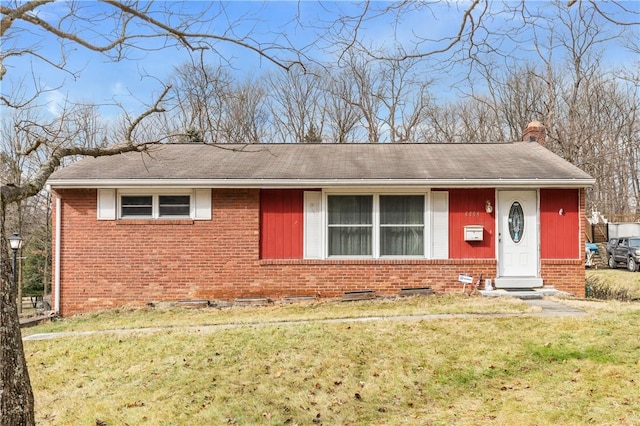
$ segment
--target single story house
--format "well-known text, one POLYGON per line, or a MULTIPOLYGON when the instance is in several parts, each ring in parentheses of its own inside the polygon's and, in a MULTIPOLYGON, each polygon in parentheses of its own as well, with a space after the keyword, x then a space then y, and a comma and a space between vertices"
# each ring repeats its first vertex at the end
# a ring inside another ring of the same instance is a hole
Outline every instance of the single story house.
POLYGON ((141 305, 153 301, 212 300, 264 297, 274 300, 295 296, 336 297, 347 291, 374 290, 377 295, 395 295, 403 288, 431 287, 435 291, 461 291, 458 278, 461 273, 492 279, 496 288, 533 288, 549 286, 578 295, 585 295, 584 189, 594 183, 590 176, 545 148, 543 126, 535 121, 526 129, 523 142, 451 144, 275 144, 253 145, 169 144, 152 146, 148 153, 130 153, 109 157, 87 158, 56 171, 47 182, 54 199, 53 231, 54 265, 53 306, 62 316, 124 305, 141 305))

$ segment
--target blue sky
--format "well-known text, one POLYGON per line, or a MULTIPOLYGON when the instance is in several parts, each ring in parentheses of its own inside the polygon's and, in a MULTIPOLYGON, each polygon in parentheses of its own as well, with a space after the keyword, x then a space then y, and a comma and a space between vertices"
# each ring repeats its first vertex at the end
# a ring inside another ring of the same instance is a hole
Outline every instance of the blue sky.
MULTIPOLYGON (((149 50, 130 50, 127 54, 130 59, 115 63, 102 56, 73 45, 67 66, 74 74, 59 71, 30 56, 11 57, 5 61, 8 71, 2 83, 2 93, 7 94, 23 79, 28 86, 34 80, 51 90, 45 97, 48 110, 54 115, 65 98, 88 103, 107 104, 120 103, 134 114, 159 93, 174 68, 189 59, 186 50, 173 47, 157 50, 160 40, 142 40, 149 50)), ((215 3, 194 1, 176 3, 173 9, 194 14, 212 4, 207 19, 198 24, 199 30, 222 34, 224 30, 234 29, 226 34, 232 37, 248 37, 303 49, 321 62, 328 63, 335 61, 335 57, 318 49, 322 47, 331 48, 326 31, 337 15, 355 15, 361 6, 345 2, 282 1, 278 2, 237 2, 215 3)), ((470 4, 467 0, 449 3, 423 4, 422 8, 407 15, 394 27, 393 14, 388 14, 363 22, 360 34, 368 45, 390 47, 399 43, 409 47, 409 41, 421 38, 437 39, 456 34, 460 25, 461 13, 470 4)), ((228 66, 241 78, 271 70, 276 68, 254 53, 229 43, 217 43, 214 51, 207 51, 206 56, 208 62, 228 66)), ((39 33, 27 24, 22 24, 16 39, 3 41, 3 50, 13 45, 38 45, 40 54, 49 58, 59 58, 60 45, 53 37, 41 38, 39 33)), ((618 45, 613 39, 607 43, 605 52, 607 63, 613 66, 638 61, 636 55, 618 45)), ((523 35, 522 39, 494 38, 493 43, 501 43, 504 48, 512 49, 524 59, 532 57, 532 45, 527 35, 523 35)), ((38 15, 47 20, 65 15, 68 6, 67 2, 59 1, 38 9, 38 15)), ((92 23, 83 30, 92 41, 99 42, 111 31, 105 21, 92 23)), ((443 93, 451 92, 450 86, 456 81, 456 69, 449 73, 428 75, 439 80, 443 93)), ((490 23, 497 27, 522 19, 516 15, 496 18, 490 23)), ((108 6, 94 2, 80 2, 82 7, 93 13, 104 9, 108 6)), ((526 6, 546 12, 553 5, 536 1, 528 1, 526 6)), ((630 8, 640 13, 640 1, 624 3, 630 8)), ((372 3, 371 9, 385 7, 390 3, 372 3)), ((282 52, 276 53, 286 59, 292 59, 292 55, 282 52)), ((637 25, 634 33, 640 39, 637 25)), ((106 107, 105 113, 114 110, 106 107)))

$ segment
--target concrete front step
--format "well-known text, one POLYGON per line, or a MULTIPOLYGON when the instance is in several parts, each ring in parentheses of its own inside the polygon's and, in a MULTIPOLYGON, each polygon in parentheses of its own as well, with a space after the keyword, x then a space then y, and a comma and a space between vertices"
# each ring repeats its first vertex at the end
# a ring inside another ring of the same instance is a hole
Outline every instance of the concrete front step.
POLYGON ((501 289, 520 289, 524 290, 536 288, 540 288, 543 286, 543 282, 542 278, 536 277, 516 277, 507 276, 503 277, 497 277, 494 282, 495 287, 501 289))
POLYGON ((545 296, 562 294, 564 293, 552 287, 549 286, 545 287, 524 289, 526 288, 519 288, 511 289, 507 288, 492 290, 480 290, 480 295, 487 297, 492 297, 507 296, 519 298, 524 300, 529 299, 541 299, 545 296))

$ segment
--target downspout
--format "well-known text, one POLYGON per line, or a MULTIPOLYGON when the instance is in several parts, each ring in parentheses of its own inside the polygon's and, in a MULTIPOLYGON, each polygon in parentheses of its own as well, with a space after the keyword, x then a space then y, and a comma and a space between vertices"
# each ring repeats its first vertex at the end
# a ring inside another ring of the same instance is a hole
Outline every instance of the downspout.
POLYGON ((61 198, 56 192, 56 210, 55 236, 54 261, 55 265, 54 274, 54 292, 55 296, 54 301, 54 312, 58 314, 60 313, 60 274, 61 268, 60 264, 61 254, 61 198))

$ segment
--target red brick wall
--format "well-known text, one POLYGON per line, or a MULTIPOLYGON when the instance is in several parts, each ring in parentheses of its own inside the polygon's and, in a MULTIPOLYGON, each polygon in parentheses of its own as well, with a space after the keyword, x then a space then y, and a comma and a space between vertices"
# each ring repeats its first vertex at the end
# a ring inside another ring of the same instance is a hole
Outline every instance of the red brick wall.
MULTIPOLYGON (((213 216, 211 221, 177 220, 139 220, 97 221, 96 216, 97 190, 57 190, 61 198, 61 315, 68 315, 124 305, 141 305, 153 301, 171 301, 200 299, 215 300, 232 300, 242 297, 266 297, 277 299, 287 296, 311 295, 325 297, 340 297, 344 291, 375 290, 378 295, 396 295, 400 288, 429 286, 436 291, 461 291, 461 285, 457 280, 459 273, 495 278, 496 259, 398 260, 260 260, 259 210, 260 194, 259 189, 221 189, 212 191, 213 216)), ((565 289, 561 276, 571 274, 569 290, 584 295, 584 265, 575 260, 542 264, 543 278, 558 289, 565 289)))
POLYGON ((96 216, 97 190, 58 190, 62 200, 61 277, 61 313, 65 315, 128 304, 140 305, 150 301, 213 298, 224 299, 255 292, 259 284, 253 277, 258 258, 259 245, 258 190, 223 190, 212 193, 213 217, 211 221, 175 220, 141 220, 97 221, 96 216))
POLYGON ((541 264, 541 275, 543 278, 545 286, 552 286, 559 290, 568 292, 580 297, 585 297, 585 264, 583 260, 579 260, 561 259, 557 260, 549 259, 542 259, 541 264))

